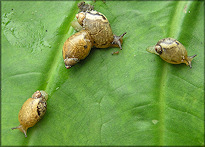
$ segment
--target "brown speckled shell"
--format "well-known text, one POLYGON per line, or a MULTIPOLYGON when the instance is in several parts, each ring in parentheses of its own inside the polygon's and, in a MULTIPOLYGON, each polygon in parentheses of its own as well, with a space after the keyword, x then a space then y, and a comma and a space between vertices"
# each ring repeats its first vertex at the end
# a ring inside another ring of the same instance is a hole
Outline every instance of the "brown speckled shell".
POLYGON ((76 33, 67 39, 64 44, 63 49, 63 59, 70 58, 78 58, 76 59, 81 60, 87 57, 88 56, 91 49, 93 45, 93 43, 89 34, 86 30, 81 30, 81 31, 76 33))
POLYGON ((148 47, 147 50, 149 52, 154 53, 158 55, 165 61, 172 64, 179 64, 184 63, 192 69, 191 62, 196 55, 190 56, 187 55, 187 53, 186 49, 180 42, 175 39, 171 38, 166 38, 158 41, 156 45, 152 47, 148 47))
POLYGON ((114 38, 111 27, 108 20, 102 13, 95 11, 90 11, 86 12, 82 12, 76 15, 79 16, 78 19, 79 24, 81 24, 84 29, 88 31, 91 37, 94 42, 93 46, 94 45, 97 48, 106 48, 111 46, 114 38))
POLYGON ((43 116, 45 113, 47 108, 47 104, 45 99, 41 98, 36 99, 32 98, 29 98, 23 105, 19 113, 18 119, 19 119, 20 124, 26 127, 27 128, 34 126, 43 116))
POLYGON ((33 97, 26 100, 26 101, 21 108, 19 112, 18 118, 20 123, 20 125, 16 127, 12 128, 13 129, 18 129, 25 134, 25 137, 27 137, 27 129, 33 126, 43 117, 45 113, 47 108, 47 104, 46 101, 48 97, 48 95, 45 91, 41 91, 37 90, 32 96, 33 97))
POLYGON ((164 60, 169 63, 175 64, 179 64, 184 63, 188 64, 187 52, 185 48, 180 42, 175 39, 171 38, 167 38, 159 40, 157 44, 156 45, 156 46, 160 46, 160 51, 158 51, 160 57, 164 60))

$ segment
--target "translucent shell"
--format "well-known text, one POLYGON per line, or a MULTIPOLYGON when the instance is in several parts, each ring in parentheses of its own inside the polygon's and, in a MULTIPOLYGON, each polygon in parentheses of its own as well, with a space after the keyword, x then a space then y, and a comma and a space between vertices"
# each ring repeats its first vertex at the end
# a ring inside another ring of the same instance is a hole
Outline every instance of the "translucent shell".
POLYGON ((63 57, 65 65, 65 66, 68 70, 70 68, 81 60, 85 58, 89 55, 92 45, 93 47, 93 42, 89 34, 86 30, 81 30, 81 31, 76 33, 67 39, 64 44, 63 49, 63 57))
POLYGON ((84 29, 88 31, 94 43, 93 46, 95 46, 97 48, 101 48, 116 47, 120 47, 121 50, 122 39, 123 37, 126 33, 124 33, 120 36, 117 36, 113 34, 110 24, 106 16, 99 12, 95 11, 89 11, 85 12, 81 12, 75 15, 78 20, 78 22, 83 28, 84 29))
POLYGON ((170 38, 166 38, 164 39, 159 40, 155 46, 148 47, 147 50, 149 52, 154 53, 158 55, 165 61, 172 64, 179 64, 184 63, 192 69, 191 62, 196 55, 191 56, 187 56, 187 52, 185 47, 178 41, 176 39, 170 38))
POLYGON ((27 137, 27 129, 33 126, 43 117, 45 113, 47 108, 47 104, 46 101, 48 97, 47 93, 45 91, 41 91, 37 90, 32 96, 32 98, 27 99, 27 100, 23 105, 19 112, 18 119, 20 123, 21 124, 17 127, 11 129, 18 129, 25 134, 25 137, 27 137))

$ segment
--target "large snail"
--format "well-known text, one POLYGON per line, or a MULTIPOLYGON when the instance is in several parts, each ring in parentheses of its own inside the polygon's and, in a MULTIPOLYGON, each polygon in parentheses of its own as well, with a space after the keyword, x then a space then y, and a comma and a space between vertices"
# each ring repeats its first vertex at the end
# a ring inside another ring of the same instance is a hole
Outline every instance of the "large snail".
POLYGON ((164 60, 169 63, 174 64, 179 64, 184 63, 192 69, 191 62, 196 55, 191 56, 187 56, 187 52, 185 47, 178 41, 176 39, 170 38, 166 38, 164 39, 159 40, 155 46, 149 47, 147 49, 148 52, 154 53, 158 55, 164 60))
POLYGON ((123 36, 127 33, 123 33, 122 35, 118 36, 114 35, 112 31, 108 20, 102 13, 96 11, 90 10, 92 11, 85 11, 83 8, 83 11, 77 14, 76 15, 76 16, 78 23, 74 22, 72 24, 75 29, 75 24, 77 27, 79 31, 79 23, 82 27, 82 29, 78 32, 67 39, 64 44, 63 49, 63 57, 66 69, 70 68, 78 62, 88 56, 90 51, 92 47, 101 48, 115 47, 119 47, 121 49, 122 40, 123 36))
POLYGON ((37 90, 32 96, 32 98, 27 99, 27 100, 23 105, 19 112, 18 118, 20 123, 21 124, 17 127, 11 129, 18 129, 22 132, 24 133, 25 137, 27 137, 27 129, 33 126, 43 117, 45 113, 47 108, 47 104, 46 101, 48 97, 47 93, 45 91, 41 91, 37 90))
POLYGON ((107 48, 111 46, 114 47, 120 47, 121 50, 123 48, 121 47, 122 41, 122 37, 127 33, 122 34, 121 36, 117 36, 113 34, 110 24, 107 18, 102 13, 95 11, 89 11, 85 12, 81 12, 76 15, 77 20, 78 18, 78 22, 83 28, 83 29, 88 31, 94 43, 93 45, 97 48, 107 48))

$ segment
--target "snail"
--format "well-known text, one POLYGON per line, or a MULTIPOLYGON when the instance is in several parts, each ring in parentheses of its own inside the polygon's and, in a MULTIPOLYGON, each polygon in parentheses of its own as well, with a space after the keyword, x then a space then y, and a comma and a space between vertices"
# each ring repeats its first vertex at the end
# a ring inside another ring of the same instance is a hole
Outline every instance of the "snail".
POLYGON ((114 47, 118 47, 121 49, 122 49, 121 45, 122 43, 122 39, 126 32, 119 36, 114 35, 111 28, 110 24, 107 18, 102 13, 95 11, 88 11, 84 12, 81 12, 75 15, 78 21, 78 22, 83 28, 84 29, 88 31, 94 43, 93 46, 95 46, 97 48, 103 48, 114 47))
POLYGON ((63 55, 65 66, 68 70, 70 68, 78 62, 83 59, 87 57, 88 56, 92 46, 93 46, 93 43, 91 38, 89 34, 86 30, 81 30, 81 31, 76 33, 67 39, 64 44, 63 49, 63 55))
MULTIPOLYGON (((65 65, 66 68, 69 69, 81 60, 86 58, 89 54, 90 51, 92 47, 101 48, 116 47, 120 47, 118 48, 122 49, 121 45, 123 41, 122 40, 123 36, 127 33, 126 32, 119 36, 113 35, 109 22, 105 16, 101 13, 96 11, 88 11, 84 12, 79 12, 76 16, 78 22, 78 26, 77 26, 80 31, 76 33, 67 39, 64 44, 63 49, 63 57, 65 65), (82 27, 81 31, 79 28, 79 23, 82 27)), ((72 24, 75 29, 76 22, 72 23, 72 24)))
POLYGON ((19 112, 18 118, 20 123, 21 124, 17 127, 12 128, 12 130, 14 129, 18 129, 22 132, 24 133, 25 137, 27 137, 27 129, 34 126, 44 115, 46 111, 47 107, 47 105, 46 101, 48 97, 48 95, 45 91, 41 91, 37 90, 32 96, 32 98, 27 99, 27 100, 23 105, 19 112))
POLYGON ((157 54, 158 55, 165 61, 172 64, 179 64, 184 63, 192 69, 191 62, 196 55, 191 56, 187 56, 187 52, 185 47, 178 41, 176 39, 170 38, 166 38, 164 39, 159 40, 155 46, 149 47, 147 49, 148 52, 157 54))

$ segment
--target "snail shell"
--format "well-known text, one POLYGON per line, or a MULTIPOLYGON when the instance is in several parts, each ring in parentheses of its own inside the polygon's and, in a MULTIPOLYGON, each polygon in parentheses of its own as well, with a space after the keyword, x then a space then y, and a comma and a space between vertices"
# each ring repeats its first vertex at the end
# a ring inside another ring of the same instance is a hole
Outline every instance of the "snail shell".
POLYGON ((27 137, 27 129, 33 126, 43 117, 45 113, 47 108, 47 104, 46 101, 48 97, 47 93, 45 91, 41 91, 37 90, 32 96, 32 98, 27 99, 27 100, 23 105, 19 112, 18 119, 20 123, 21 124, 17 127, 11 129, 18 129, 22 132, 24 133, 25 137, 27 137))
POLYGON ((90 11, 94 9, 94 6, 93 6, 89 4, 85 4, 85 2, 83 1, 79 3, 78 4, 79 12, 83 12, 90 11))
POLYGON ((187 52, 185 47, 178 41, 176 39, 170 38, 166 38, 164 39, 159 40, 155 46, 149 47, 147 49, 148 52, 154 53, 158 55, 165 61, 172 64, 179 64, 184 63, 192 69, 191 62, 196 55, 191 56, 187 56, 187 52))
POLYGON ((63 49, 63 57, 65 65, 65 66, 68 70, 70 68, 81 60, 87 57, 88 56, 92 46, 93 46, 93 42, 91 38, 89 33, 85 30, 81 30, 81 31, 76 33, 67 39, 64 44, 63 49))
POLYGON ((93 41, 93 46, 95 46, 97 48, 101 48, 116 47, 120 47, 120 49, 122 49, 121 45, 122 43, 122 39, 126 32, 119 36, 114 35, 111 28, 110 24, 106 16, 99 12, 95 11, 87 11, 85 12, 81 12, 75 15, 78 20, 78 22, 83 28, 84 29, 88 31, 93 41))

